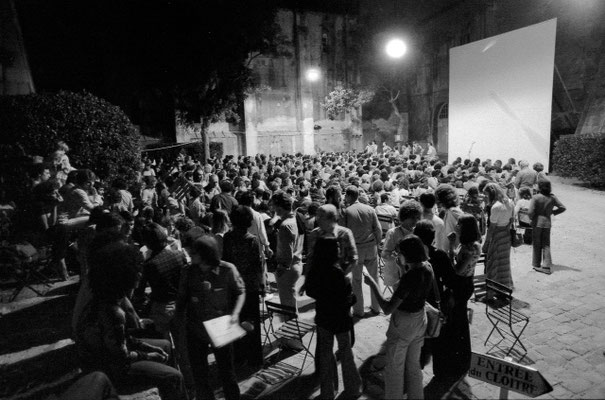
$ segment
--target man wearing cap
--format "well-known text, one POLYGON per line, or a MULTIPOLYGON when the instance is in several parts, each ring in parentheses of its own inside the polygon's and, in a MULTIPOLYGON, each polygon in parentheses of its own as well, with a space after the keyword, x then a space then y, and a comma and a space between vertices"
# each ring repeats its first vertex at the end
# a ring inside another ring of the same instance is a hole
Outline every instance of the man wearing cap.
MULTIPOLYGON (((364 317, 364 309, 363 292, 362 288, 363 280, 362 270, 365 265, 369 273, 374 279, 378 280, 378 259, 377 248, 380 243, 382 237, 382 233, 379 221, 375 210, 371 207, 358 201, 359 193, 359 189, 352 185, 346 188, 345 197, 345 201, 348 206, 344 211, 343 220, 343 225, 351 230, 353 234, 357 249, 358 257, 358 261, 353 268, 353 292, 357 298, 357 302, 353 307, 354 316, 360 317, 364 317)), ((371 300, 371 310, 372 314, 377 315, 380 311, 380 306, 376 298, 372 293, 371 300)))

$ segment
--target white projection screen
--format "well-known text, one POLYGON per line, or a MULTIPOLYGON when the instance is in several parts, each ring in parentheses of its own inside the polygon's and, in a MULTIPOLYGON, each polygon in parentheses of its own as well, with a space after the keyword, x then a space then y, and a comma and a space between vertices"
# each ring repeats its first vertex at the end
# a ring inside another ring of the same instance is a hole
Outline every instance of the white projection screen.
POLYGON ((448 144, 448 159, 451 163, 456 157, 501 160, 505 163, 511 157, 528 160, 531 166, 534 162, 542 162, 548 171, 556 26, 556 18, 541 23, 454 48, 450 49, 450 66, 448 144))

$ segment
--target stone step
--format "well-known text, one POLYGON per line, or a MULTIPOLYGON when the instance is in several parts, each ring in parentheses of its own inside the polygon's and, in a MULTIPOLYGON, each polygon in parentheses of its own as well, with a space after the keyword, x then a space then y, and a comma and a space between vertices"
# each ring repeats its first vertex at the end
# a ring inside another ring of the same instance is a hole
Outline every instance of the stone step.
POLYGON ((14 353, 33 347, 55 342, 71 337, 71 319, 75 302, 75 296, 70 294, 29 298, 24 300, 7 304, 3 304, 0 310, 0 354, 14 353))
POLYGON ((0 356, 0 398, 21 396, 36 389, 41 389, 67 376, 75 376, 79 371, 76 351, 74 342, 70 339, 63 339, 53 343, 36 346, 24 350, 6 354, 0 356))

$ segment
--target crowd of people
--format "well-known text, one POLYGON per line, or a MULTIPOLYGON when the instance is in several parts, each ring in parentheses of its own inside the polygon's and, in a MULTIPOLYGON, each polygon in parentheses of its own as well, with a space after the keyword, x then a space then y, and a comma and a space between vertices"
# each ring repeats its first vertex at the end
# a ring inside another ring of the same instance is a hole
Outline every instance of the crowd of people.
MULTIPOLYGON (((272 272, 281 304, 296 306, 296 296, 305 293, 316 299, 317 346, 315 360, 323 398, 335 397, 334 337, 338 343, 346 397, 357 398, 362 392, 361 380, 354 359, 354 320, 392 313, 386 337, 385 398, 402 398, 406 389, 409 398, 423 398, 421 368, 432 358, 435 377, 460 376, 468 371, 471 351, 467 303, 472 294, 475 269, 480 256, 484 253, 486 277, 514 289, 510 260, 512 227, 525 228, 525 241, 533 246, 532 268, 550 275, 552 262, 550 247, 551 216, 565 211, 540 163, 530 168, 528 161, 460 159, 448 164, 438 158, 434 149, 425 155, 414 147, 380 153, 372 146, 362 153, 285 154, 281 156, 227 157, 201 162, 183 153, 169 162, 145 153, 138 178, 132 183, 119 178, 109 182, 100 182, 90 170, 71 167, 66 143, 60 142, 47 163, 36 163, 30 179, 32 228, 51 242, 54 270, 60 279, 69 279, 70 270, 79 273, 81 282, 72 323, 73 333, 84 372, 102 371, 115 386, 148 384, 159 387, 163 398, 183 398, 185 390, 196 391, 198 398, 214 398, 209 381, 208 354, 211 346, 203 321, 229 314, 233 324, 248 322, 252 328, 244 340, 213 350, 226 399, 240 398, 233 362, 259 367, 263 364, 259 305, 269 289, 268 276, 272 272), (424 340, 426 326, 425 301, 434 303, 438 297, 449 320, 439 338, 424 340), (65 261, 71 248, 76 248, 75 266, 65 261), (363 299, 363 281, 371 288, 371 299, 363 299), (391 287, 392 296, 386 299, 381 284, 391 287), (182 373, 173 367, 178 360, 182 373), (149 320, 138 317, 143 310, 149 320)), ((2 192, 3 213, 20 209, 2 192)), ((495 303, 504 301, 492 296, 486 300, 495 303)))

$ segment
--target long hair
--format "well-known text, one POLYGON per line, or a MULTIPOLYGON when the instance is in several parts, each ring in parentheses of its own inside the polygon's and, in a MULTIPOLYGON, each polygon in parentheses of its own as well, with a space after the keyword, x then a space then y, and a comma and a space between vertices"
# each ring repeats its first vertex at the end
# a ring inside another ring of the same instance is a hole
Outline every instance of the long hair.
POLYGON ((481 237, 478 226, 478 223, 475 217, 469 214, 464 214, 458 218, 458 223, 460 226, 460 243, 464 245, 473 243, 481 240, 481 237))
POLYGON ((483 190, 488 196, 491 203, 498 201, 504 204, 509 204, 510 200, 500 185, 493 182, 489 182, 483 190))

